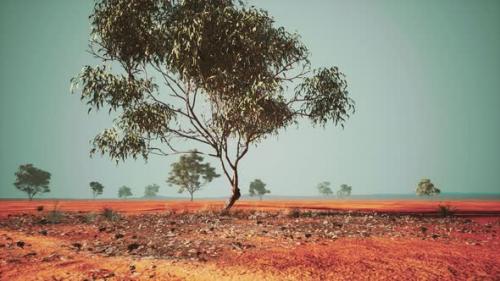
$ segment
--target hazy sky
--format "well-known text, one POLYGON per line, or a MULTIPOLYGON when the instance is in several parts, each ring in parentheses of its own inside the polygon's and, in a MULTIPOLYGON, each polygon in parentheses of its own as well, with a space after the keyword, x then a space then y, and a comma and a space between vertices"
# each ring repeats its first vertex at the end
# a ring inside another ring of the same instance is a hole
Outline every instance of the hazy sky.
MULTIPOLYGON (((270 11, 279 25, 300 33, 311 52, 313 67, 337 65, 347 76, 350 92, 357 104, 357 111, 347 123, 344 130, 329 125, 325 129, 312 127, 304 121, 298 129, 294 127, 254 147, 243 161, 240 173, 242 191, 247 194, 249 181, 260 177, 275 195, 315 195, 317 182, 330 180, 335 187, 343 183, 352 185, 354 194, 385 193, 412 193, 420 178, 428 177, 445 192, 500 192, 500 1, 419 0, 367 1, 262 1, 249 2, 270 11)), ((90 138, 111 124, 111 118, 104 114, 87 116, 87 107, 79 101, 79 96, 69 94, 69 80, 86 64, 97 64, 86 51, 90 27, 88 19, 93 3, 89 1, 50 0, 42 1, 2 0, 0 7, 0 197, 24 197, 13 185, 15 171, 20 164, 31 163, 52 173, 51 192, 48 196, 69 197, 91 197, 88 182, 95 180, 102 182, 105 188, 103 197, 115 197, 119 186, 128 184, 136 194, 143 194, 144 186, 151 183, 161 184, 161 195, 177 196, 176 189, 164 183, 174 158, 153 157, 147 162, 130 160, 117 166, 107 157, 89 158, 90 138)), ((221 177, 203 189, 197 196, 229 196, 229 184, 221 177)))

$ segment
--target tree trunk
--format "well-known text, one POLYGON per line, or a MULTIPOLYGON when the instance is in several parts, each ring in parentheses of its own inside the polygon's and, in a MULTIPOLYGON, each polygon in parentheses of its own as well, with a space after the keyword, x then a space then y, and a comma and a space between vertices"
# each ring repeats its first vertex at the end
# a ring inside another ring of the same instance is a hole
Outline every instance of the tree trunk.
POLYGON ((237 185, 233 185, 232 188, 232 194, 227 203, 223 211, 224 212, 226 212, 230 210, 230 209, 234 204, 241 196, 240 190, 237 185))
POLYGON ((190 193, 190 200, 192 203, 193 199, 193 193, 190 193))
POLYGON ((237 168, 236 166, 233 170, 232 185, 232 194, 223 210, 223 212, 228 212, 230 209, 234 204, 241 196, 240 190, 238 184, 238 177, 237 168))

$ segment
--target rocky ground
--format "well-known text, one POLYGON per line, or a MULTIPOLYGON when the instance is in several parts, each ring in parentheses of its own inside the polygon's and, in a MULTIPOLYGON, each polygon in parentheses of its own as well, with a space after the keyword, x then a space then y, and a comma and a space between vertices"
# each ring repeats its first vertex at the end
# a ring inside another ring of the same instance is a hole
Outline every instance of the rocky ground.
MULTIPOLYGON (((37 213, 9 215, 0 220, 0 278, 8 276, 14 267, 29 263, 67 262, 79 256, 105 258, 125 258, 131 261, 136 260, 164 261, 172 263, 195 264, 200 267, 204 265, 224 265, 245 266, 244 261, 251 263, 273 253, 278 257, 280 253, 297 253, 305 249, 315 252, 322 247, 327 251, 332 244, 339 248, 344 243, 363 243, 367 241, 408 241, 430 245, 449 245, 466 252, 489 251, 494 252, 500 250, 500 218, 492 218, 480 220, 460 217, 415 216, 366 212, 343 212, 284 210, 280 211, 237 211, 223 216, 213 211, 183 212, 172 212, 126 215, 108 209, 100 212, 88 213, 62 212, 55 210, 41 210, 37 213), (38 241, 44 239, 51 242, 50 250, 41 252, 36 250, 38 241)), ((320 280, 336 268, 321 268, 321 264, 332 257, 320 258, 321 254, 304 253, 298 260, 304 259, 318 269, 302 279, 294 279, 293 275, 271 280, 320 280)), ((485 255, 483 280, 500 280, 499 261, 485 255)), ((117 278, 118 274, 111 269, 88 269, 98 271, 84 275, 90 280, 117 278)), ((283 264, 259 263, 258 269, 264 272, 268 266, 270 270, 291 269, 290 261, 284 259, 283 264)), ((153 264, 147 269, 141 269, 142 273, 149 272, 147 277, 143 275, 132 280, 155 279, 153 264)), ((460 275, 460 266, 454 265, 448 270, 452 276, 474 277, 474 273, 460 275)), ((132 278, 138 269, 134 262, 129 262, 127 278, 132 278)), ((181 278, 177 280, 206 280, 202 278, 181 278)), ((73 280, 70 273, 63 280, 73 280)))

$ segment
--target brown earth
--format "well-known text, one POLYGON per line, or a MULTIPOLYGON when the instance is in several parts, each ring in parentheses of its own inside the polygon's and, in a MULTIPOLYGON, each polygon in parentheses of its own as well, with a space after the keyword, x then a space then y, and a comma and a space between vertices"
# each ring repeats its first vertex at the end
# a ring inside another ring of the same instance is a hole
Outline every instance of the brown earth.
POLYGON ((500 230, 500 201, 448 201, 442 204, 450 205, 457 215, 449 217, 439 217, 436 212, 439 201, 370 201, 344 200, 239 202, 232 214, 221 216, 217 211, 224 202, 210 201, 189 202, 177 201, 104 201, 67 200, 57 202, 42 200, 33 202, 23 201, 0 201, 0 280, 500 280, 500 239, 498 235, 500 230), (119 213, 109 212, 105 218, 101 211, 105 206, 119 213), (44 206, 44 211, 37 211, 36 206, 44 206))

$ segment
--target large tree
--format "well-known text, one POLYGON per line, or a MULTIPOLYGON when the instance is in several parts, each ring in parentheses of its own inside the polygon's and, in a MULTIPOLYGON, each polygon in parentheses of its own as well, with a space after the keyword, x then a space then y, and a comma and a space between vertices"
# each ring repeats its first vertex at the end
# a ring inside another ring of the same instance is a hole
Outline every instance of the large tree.
POLYGON ((17 172, 15 172, 16 180, 14 184, 16 188, 23 192, 27 193, 30 202, 36 194, 50 192, 49 186, 51 175, 50 173, 35 167, 31 164, 26 164, 24 165, 20 165, 17 172))
POLYGON ((93 195, 94 200, 97 196, 102 194, 103 192, 104 187, 101 183, 94 181, 93 181, 89 183, 91 190, 93 194, 93 195))
POLYGON ((182 193, 187 190, 190 196, 190 201, 193 201, 193 193, 200 190, 202 186, 210 182, 215 178, 221 176, 216 173, 214 168, 208 163, 203 163, 203 157, 196 151, 192 151, 191 153, 180 157, 179 161, 172 164, 172 169, 167 180, 168 184, 178 186, 178 192, 182 193))
POLYGON ((105 108, 116 117, 113 127, 105 130, 94 138, 92 153, 98 152, 106 154, 117 161, 141 156, 146 159, 150 154, 167 155, 189 152, 190 148, 179 148, 187 141, 198 146, 199 152, 217 158, 232 188, 232 194, 225 209, 229 209, 240 196, 239 181, 240 162, 254 144, 297 122, 301 118, 307 118, 314 124, 325 125, 328 121, 341 126, 354 110, 354 102, 348 95, 346 79, 337 67, 312 69, 308 58, 310 53, 298 35, 275 25, 272 17, 264 10, 227 0, 102 0, 96 2, 90 18, 92 27, 89 51, 104 63, 99 66, 85 66, 80 74, 72 80, 72 86, 81 87, 81 99, 87 103, 90 111, 105 108))
POLYGON ((259 179, 255 179, 254 181, 250 183, 249 190, 250 197, 251 196, 255 196, 255 195, 259 196, 259 199, 262 200, 262 198, 265 194, 270 193, 270 190, 266 189, 266 185, 263 181, 259 179))

